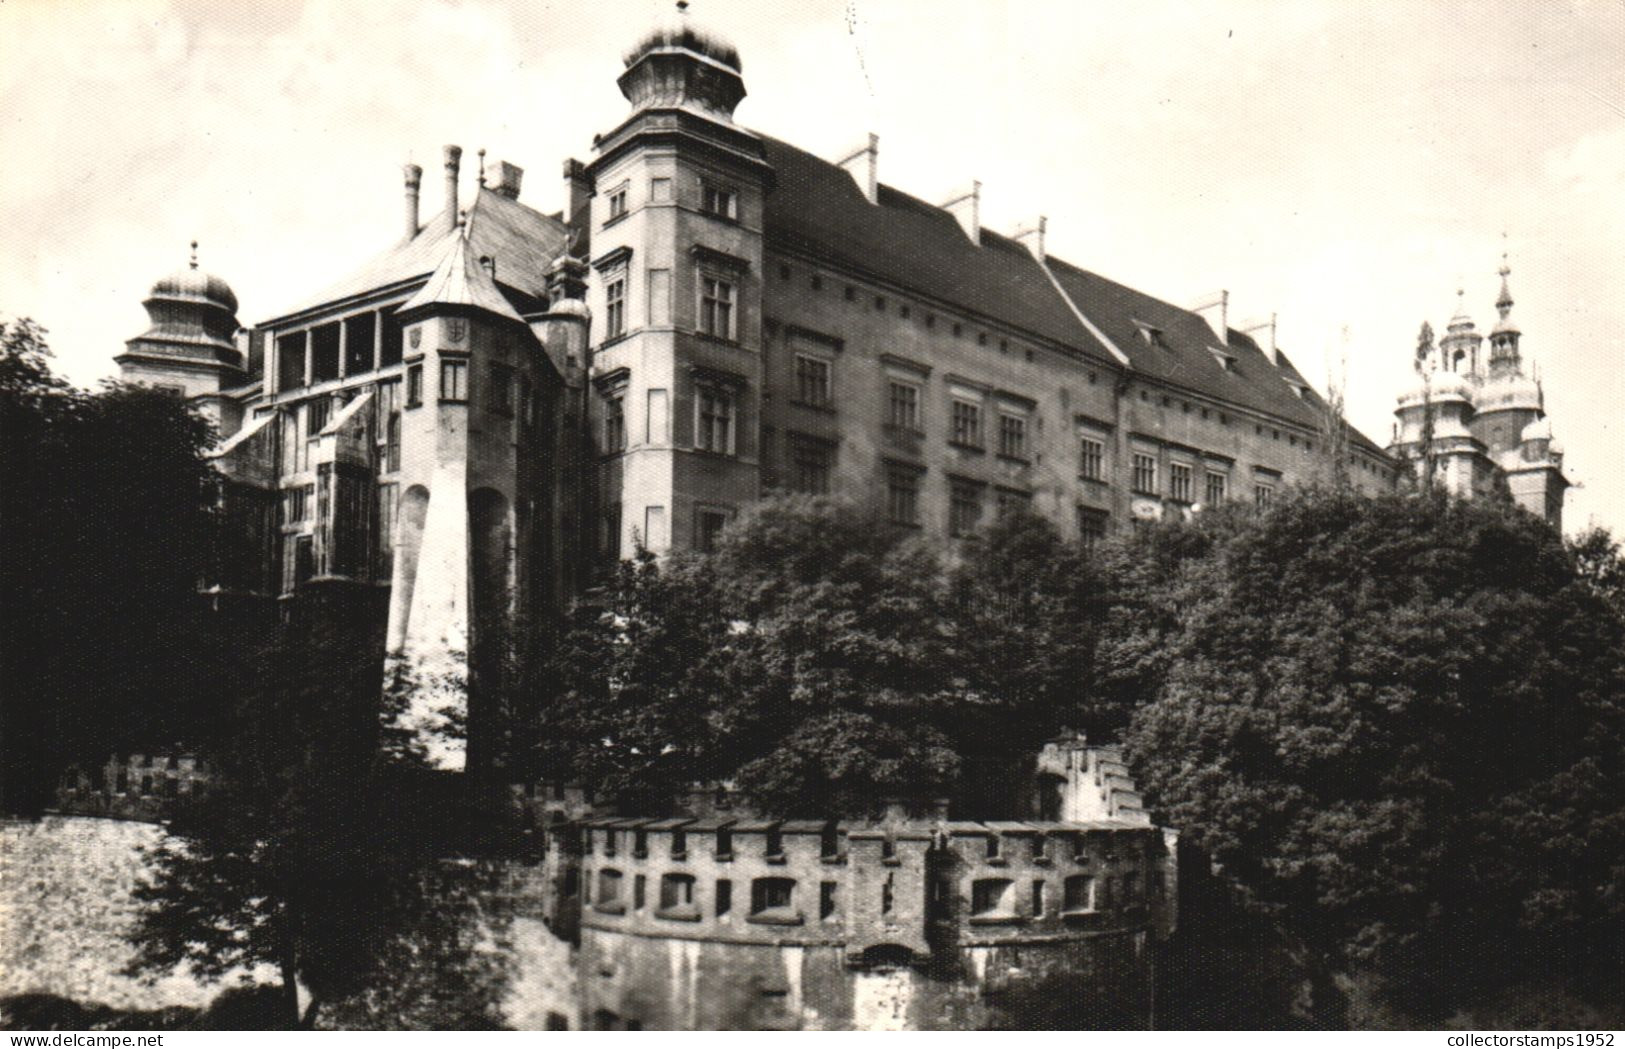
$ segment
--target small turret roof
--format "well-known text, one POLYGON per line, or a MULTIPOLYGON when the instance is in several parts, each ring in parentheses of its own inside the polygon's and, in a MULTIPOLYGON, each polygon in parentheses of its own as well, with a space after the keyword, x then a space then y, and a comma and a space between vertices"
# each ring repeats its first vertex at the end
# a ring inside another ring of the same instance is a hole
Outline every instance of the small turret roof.
POLYGON ((523 319, 498 288, 489 270, 469 251, 471 220, 450 241, 449 249, 423 287, 396 312, 406 313, 429 305, 460 306, 480 309, 522 323, 523 319))

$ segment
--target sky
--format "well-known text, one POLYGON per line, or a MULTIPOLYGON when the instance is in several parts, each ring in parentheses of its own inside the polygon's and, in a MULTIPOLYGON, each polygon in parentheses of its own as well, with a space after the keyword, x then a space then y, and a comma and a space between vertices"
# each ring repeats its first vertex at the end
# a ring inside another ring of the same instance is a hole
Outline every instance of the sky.
MULTIPOLYGON (((1422 320, 1442 332, 1462 288, 1469 311, 1487 333, 1506 251, 1518 318, 1574 482, 1564 522, 1571 533, 1594 523, 1625 531, 1625 0, 1065 0, 1001 3, 996 0, 693 0, 692 15, 739 47, 748 91, 738 121, 831 158, 877 132, 881 181, 931 201, 979 178, 984 226, 1003 231, 1044 214, 1050 253, 1178 304, 1227 288, 1233 320, 1277 313, 1280 343, 1317 386, 1342 385, 1353 423, 1384 444, 1422 320)), ((256 4, 192 0, 0 0, 0 315, 32 317, 46 326, 62 372, 85 386, 116 373, 111 358, 146 325, 141 300, 154 279, 183 265, 195 237, 203 267, 231 282, 250 325, 330 283, 398 237, 403 162, 424 165, 424 212, 440 208, 440 146, 452 142, 526 168, 524 199, 547 212, 563 207, 562 160, 591 157, 591 140, 627 113, 615 84, 622 52, 671 7, 666 1, 419 0, 408 4, 314 0, 256 4)))

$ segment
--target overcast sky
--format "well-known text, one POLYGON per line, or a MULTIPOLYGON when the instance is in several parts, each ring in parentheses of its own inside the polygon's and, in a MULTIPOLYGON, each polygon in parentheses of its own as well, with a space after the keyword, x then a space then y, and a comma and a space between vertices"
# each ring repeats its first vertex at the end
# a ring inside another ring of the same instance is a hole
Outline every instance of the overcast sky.
MULTIPOLYGON (((932 201, 979 177, 985 226, 1005 230, 1036 214, 1048 215, 1050 252, 1181 305, 1219 287, 1231 291, 1232 319, 1278 312, 1282 345, 1318 384, 1345 375, 1352 419, 1383 444, 1422 320, 1442 331, 1460 286, 1482 330, 1492 326, 1501 252, 1508 250, 1526 354, 1538 363, 1556 433, 1568 450, 1570 532, 1594 520, 1625 533, 1625 71, 1625 0, 1403 0, 999 3, 994 0, 694 0, 695 15, 739 46, 748 92, 739 121, 831 157, 872 130, 879 134, 881 180, 932 201)), ((64 372, 84 385, 114 373, 111 359, 145 324, 140 301, 153 279, 184 264, 190 238, 200 239, 203 266, 230 281, 251 324, 327 284, 398 236, 402 163, 410 156, 425 167, 425 212, 439 208, 439 146, 452 141, 526 167, 525 199, 547 211, 562 206, 561 159, 590 156, 592 134, 610 129, 627 110, 615 86, 621 53, 668 3, 427 0, 411 4, 186 0, 0 0, 0 230, 0 312, 45 323, 64 372)))

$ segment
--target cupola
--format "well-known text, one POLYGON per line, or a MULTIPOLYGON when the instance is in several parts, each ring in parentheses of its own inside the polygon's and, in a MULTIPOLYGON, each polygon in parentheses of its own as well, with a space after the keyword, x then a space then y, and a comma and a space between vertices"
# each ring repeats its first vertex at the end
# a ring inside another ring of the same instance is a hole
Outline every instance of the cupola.
POLYGON ((715 32, 698 26, 689 12, 687 0, 678 0, 673 17, 650 30, 622 57, 626 68, 618 80, 622 92, 635 109, 660 108, 688 108, 731 123, 733 112, 746 93, 742 76, 742 66, 736 48, 715 32))
POLYGON ((171 354, 187 356, 204 356, 235 365, 241 361, 233 340, 239 326, 236 314, 239 304, 234 292, 225 280, 198 268, 197 241, 192 241, 189 265, 154 282, 143 302, 149 317, 150 327, 137 340, 168 347, 171 354))

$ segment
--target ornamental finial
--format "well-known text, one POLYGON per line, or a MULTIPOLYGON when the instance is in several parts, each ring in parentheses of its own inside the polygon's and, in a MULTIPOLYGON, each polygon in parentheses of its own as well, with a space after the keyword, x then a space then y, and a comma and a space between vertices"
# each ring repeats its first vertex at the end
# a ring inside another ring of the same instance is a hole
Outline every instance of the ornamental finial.
POLYGON ((198 267, 198 261, 197 250, 199 245, 197 240, 193 239, 190 243, 190 249, 189 268, 195 271, 198 267))

